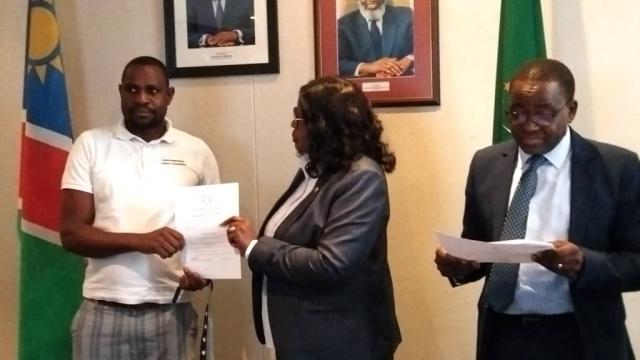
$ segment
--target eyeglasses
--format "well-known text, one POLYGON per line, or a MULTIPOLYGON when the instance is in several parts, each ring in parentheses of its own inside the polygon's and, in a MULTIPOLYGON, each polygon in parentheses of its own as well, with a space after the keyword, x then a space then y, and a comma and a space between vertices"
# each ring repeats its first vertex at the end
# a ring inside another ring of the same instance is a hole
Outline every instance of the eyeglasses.
POLYGON ((292 128, 297 129, 300 123, 304 121, 304 119, 297 117, 294 116, 294 117, 291 122, 290 125, 292 128))
POLYGON ((523 125, 529 120, 539 127, 545 127, 550 126, 557 115, 563 108, 569 104, 569 100, 560 107, 556 109, 537 109, 532 112, 528 112, 521 107, 517 106, 513 106, 505 113, 510 124, 513 125, 523 125))

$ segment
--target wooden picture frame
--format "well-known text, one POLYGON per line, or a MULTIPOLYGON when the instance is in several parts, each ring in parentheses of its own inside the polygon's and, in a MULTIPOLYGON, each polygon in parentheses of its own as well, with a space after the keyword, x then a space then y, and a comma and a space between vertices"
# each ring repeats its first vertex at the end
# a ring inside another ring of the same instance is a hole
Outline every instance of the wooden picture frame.
POLYGON ((279 73, 277 8, 276 0, 226 0, 221 19, 216 18, 213 1, 209 0, 164 0, 166 61, 170 77, 192 77, 238 75, 279 73))
MULTIPOLYGON (((360 86, 374 106, 440 105, 439 72, 438 17, 438 0, 394 0, 392 5, 390 0, 370 0, 369 3, 385 2, 379 35, 372 34, 371 23, 358 6, 360 0, 314 0, 315 24, 316 76, 338 75, 347 78, 360 86), (383 69, 380 59, 392 59, 385 64, 385 72, 369 73, 361 73, 364 65, 368 71, 383 69), (373 45, 377 36, 379 46, 373 45)), ((378 13, 372 13, 368 19, 375 19, 378 13)))

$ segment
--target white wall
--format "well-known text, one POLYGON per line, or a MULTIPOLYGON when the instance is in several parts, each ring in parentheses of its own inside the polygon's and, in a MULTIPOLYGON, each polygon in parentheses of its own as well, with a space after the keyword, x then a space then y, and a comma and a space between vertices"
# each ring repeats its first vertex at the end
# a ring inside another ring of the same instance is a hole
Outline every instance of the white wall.
POLYGON ((0 164, 0 197, 3 201, 0 211, 0 290, 0 354, 7 354, 9 359, 16 358, 17 328, 18 269, 19 257, 17 243, 16 223, 17 189, 17 173, 19 145, 22 93, 22 71, 24 64, 24 58, 26 19, 26 1, 21 4, 11 4, 0 11, 0 55, 0 76, 3 80, 4 86, 0 86, 0 110, 3 126, 0 144, 0 154, 3 154, 5 160, 0 164))
MULTIPOLYGON (((477 284, 453 290, 438 274, 433 263, 433 231, 460 232, 464 184, 469 160, 476 149, 490 144, 500 2, 496 0, 440 0, 440 69, 442 106, 379 109, 386 130, 385 134, 398 158, 398 168, 389 178, 392 212, 389 234, 389 255, 395 285, 397 310, 404 340, 397 354, 397 359, 470 359, 474 355, 477 284)), ((261 220, 290 179, 296 163, 288 126, 298 87, 314 76, 313 27, 312 1, 280 0, 279 4, 281 73, 276 75, 245 76, 173 80, 177 92, 169 113, 175 125, 205 139, 219 159, 223 181, 241 181, 241 211, 255 222, 261 220)), ((640 4, 635 0, 618 0, 604 4, 595 0, 543 0, 549 55, 566 62, 575 73, 580 106, 574 127, 582 134, 640 151, 637 100, 640 96, 640 74, 633 65, 640 52, 640 4)), ((88 128, 112 123, 120 117, 117 86, 123 65, 134 56, 146 54, 164 58, 162 5, 156 0, 115 0, 107 1, 57 1, 72 117, 76 134, 88 128)), ((0 210, 0 286, 3 290, 0 305, 0 352, 3 358, 15 358, 17 337, 17 303, 18 253, 15 229, 15 213, 18 126, 20 121, 26 2, 5 3, 0 16, 0 76, 5 84, 0 91, 0 109, 6 121, 0 151, 6 158, 0 165, 0 196, 5 200, 0 210)), ((215 289, 216 353, 223 360, 268 358, 254 340, 250 311, 249 272, 244 268, 244 281, 220 281, 215 289)), ((636 294, 627 297, 628 322, 633 342, 640 354, 640 297, 636 294)))

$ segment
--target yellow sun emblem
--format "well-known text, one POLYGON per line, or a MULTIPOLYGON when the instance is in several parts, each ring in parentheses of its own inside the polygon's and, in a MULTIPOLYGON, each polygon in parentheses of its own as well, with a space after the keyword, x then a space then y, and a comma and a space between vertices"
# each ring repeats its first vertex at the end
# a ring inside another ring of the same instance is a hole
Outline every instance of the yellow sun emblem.
POLYGON ((56 67, 61 73, 63 70, 62 61, 60 56, 59 35, 59 30, 55 13, 53 7, 53 0, 46 0, 32 3, 29 13, 28 63, 28 67, 27 71, 34 69, 42 82, 44 82, 48 65, 56 67))

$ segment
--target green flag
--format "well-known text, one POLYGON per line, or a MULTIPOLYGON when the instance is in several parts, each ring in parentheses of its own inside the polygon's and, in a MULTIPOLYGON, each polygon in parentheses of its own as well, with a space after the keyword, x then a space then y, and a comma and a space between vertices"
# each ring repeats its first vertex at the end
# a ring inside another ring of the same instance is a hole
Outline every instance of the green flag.
POLYGON ((508 83, 518 68, 527 61, 535 58, 546 57, 544 34, 541 8, 539 0, 502 0, 501 10, 496 81, 494 115, 493 144, 512 138, 507 126, 505 113, 508 105, 508 94, 507 89, 508 83))
POLYGON ((60 51, 59 30, 53 1, 29 0, 28 6, 27 45, 24 82, 23 105, 26 116, 22 127, 19 192, 20 283, 19 336, 19 359, 25 360, 48 359, 71 359, 70 327, 72 318, 82 299, 81 288, 84 267, 82 259, 64 251, 60 245, 60 184, 66 158, 72 142, 71 126, 67 100, 65 77, 60 51))

